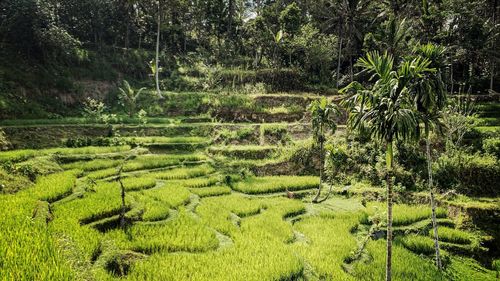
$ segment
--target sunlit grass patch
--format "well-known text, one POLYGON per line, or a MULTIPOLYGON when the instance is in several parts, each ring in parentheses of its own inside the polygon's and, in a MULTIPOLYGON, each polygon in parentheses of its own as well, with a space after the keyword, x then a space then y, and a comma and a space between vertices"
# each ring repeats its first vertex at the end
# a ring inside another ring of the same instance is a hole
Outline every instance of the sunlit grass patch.
POLYGON ((399 240, 403 246, 409 250, 417 254, 431 255, 431 254, 435 253, 434 245, 434 241, 432 238, 424 236, 416 235, 408 235, 400 238, 399 240))
POLYGON ((96 171, 88 173, 87 176, 89 178, 95 180, 101 179, 113 176, 116 176, 118 173, 118 169, 115 167, 111 168, 96 171))
POLYGON ((194 188, 190 189, 191 192, 201 197, 218 196, 231 194, 231 188, 227 186, 211 186, 213 187, 198 188, 194 188))
POLYGON ((141 193, 154 199, 162 202, 168 204, 168 208, 177 208, 177 207, 185 204, 189 201, 190 193, 188 189, 182 186, 177 183, 167 183, 160 187, 143 191, 141 193))
POLYGON ((304 213, 306 211, 304 203, 298 200, 294 200, 283 197, 277 197, 273 198, 266 198, 261 200, 263 208, 265 208, 267 211, 275 213, 284 218, 304 213))
POLYGON ((273 212, 264 212, 264 213, 246 218, 243 219, 241 223, 241 230, 244 235, 248 235, 258 240, 267 240, 276 239, 283 243, 287 243, 292 241, 294 237, 292 226, 289 222, 284 221, 281 215, 273 212))
POLYGON ((191 215, 181 208, 177 217, 170 221, 164 223, 152 224, 136 224, 130 229, 131 241, 131 248, 136 251, 148 253, 152 253, 162 251, 178 251, 201 252, 216 248, 218 244, 215 233, 191 215))
POLYGON ((58 248, 57 243, 51 233, 48 229, 45 221, 38 221, 31 218, 37 202, 37 200, 27 192, 22 192, 15 195, 0 195, 0 279, 5 280, 73 280, 75 275, 72 269, 58 248))
POLYGON ((183 253, 174 254, 158 253, 136 263, 128 276, 128 280, 167 280, 190 281, 223 280, 242 280, 251 281, 274 280, 299 280, 303 271, 303 265, 299 257, 292 252, 287 246, 275 240, 267 241, 255 240, 241 235, 235 241, 233 246, 220 251, 210 251, 206 253, 195 254, 183 253))
POLYGON ((221 177, 218 175, 214 175, 214 176, 198 178, 193 178, 185 180, 182 181, 182 184, 187 187, 192 188, 202 188, 211 186, 216 185, 216 184, 221 182, 221 177))
MULTIPOLYGON (((469 244, 473 241, 473 236, 467 232, 447 227, 439 227, 438 230, 438 234, 439 240, 446 242, 460 244, 469 244)), ((433 237, 433 233, 432 228, 429 232, 429 236, 433 237)))
MULTIPOLYGON (((393 244, 392 269, 392 276, 393 280, 399 280, 403 281, 408 280, 420 281, 435 280, 446 280, 444 274, 437 269, 431 260, 426 260, 411 252, 396 243, 393 244)), ((367 246, 367 249, 372 259, 368 262, 358 262, 354 264, 353 273, 357 281, 358 280, 384 280, 385 276, 385 265, 386 241, 382 240, 375 241, 370 241, 367 246)))
POLYGON ((100 154, 105 153, 124 152, 130 150, 130 146, 101 147, 94 147, 90 147, 74 148, 60 148, 40 149, 38 150, 32 149, 16 150, 0 152, 0 162, 9 161, 15 162, 38 156, 50 155, 55 154, 65 155, 76 154, 100 154))
MULTIPOLYGON (((430 206, 424 205, 416 205, 395 204, 393 207, 393 226, 405 226, 427 219, 431 218, 431 214, 432 212, 430 206)), ((374 213, 378 213, 380 214, 386 212, 386 204, 380 203, 373 203, 368 204, 368 211, 373 214, 374 213)), ((447 218, 447 213, 446 209, 442 208, 436 208, 436 218, 447 218)))
POLYGON ((302 190, 307 189, 317 188, 319 184, 319 178, 311 176, 269 176, 267 177, 252 177, 240 182, 235 183, 233 187, 234 190, 250 194, 257 194, 277 192, 289 190, 290 191, 302 190))
POLYGON ((152 173, 152 177, 153 176, 159 179, 169 180, 180 179, 187 179, 196 177, 203 176, 213 173, 215 169, 209 165, 200 165, 198 166, 188 167, 176 168, 159 172, 152 173))
POLYGON ((80 169, 86 171, 95 171, 104 169, 118 166, 123 160, 101 159, 95 159, 97 160, 87 161, 81 161, 63 165, 64 170, 65 169, 80 169))
POLYGON ((59 199, 71 193, 76 181, 77 176, 82 172, 74 169, 69 171, 63 172, 49 175, 38 178, 34 188, 28 191, 35 197, 40 200, 51 202, 57 201, 59 199))
POLYGON ((493 270, 488 269, 482 266, 478 262, 471 258, 462 257, 456 256, 451 256, 451 263, 447 266, 446 271, 451 281, 452 280, 458 280, 462 281, 470 280, 493 281, 498 281, 498 277, 497 273, 493 270))
POLYGON ((244 217, 259 213, 262 207, 262 203, 257 200, 253 200, 245 198, 239 195, 230 195, 226 196, 204 198, 196 209, 196 211, 205 222, 210 226, 222 233, 231 236, 235 235, 238 231, 238 227, 232 220, 232 213, 237 216, 244 217))
POLYGON ((296 223, 294 229, 304 235, 307 240, 296 243, 293 246, 304 258, 311 266, 319 278, 323 280, 356 280, 343 270, 342 265, 346 259, 356 250, 357 244, 355 239, 350 231, 359 223, 358 214, 349 214, 351 215, 336 218, 334 215, 327 217, 308 217, 296 223))
POLYGON ((205 155, 199 154, 173 154, 171 155, 148 155, 140 156, 135 159, 130 161, 125 164, 123 170, 126 171, 134 171, 143 169, 147 169, 160 168, 169 166, 176 165, 186 162, 202 161, 207 159, 205 155))

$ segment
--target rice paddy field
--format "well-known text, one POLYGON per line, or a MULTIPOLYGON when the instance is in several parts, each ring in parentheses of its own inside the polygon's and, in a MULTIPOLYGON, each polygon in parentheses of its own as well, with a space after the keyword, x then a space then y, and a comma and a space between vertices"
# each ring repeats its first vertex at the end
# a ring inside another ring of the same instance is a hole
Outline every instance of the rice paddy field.
MULTIPOLYGON (((366 202, 361 196, 334 195, 320 204, 310 203, 320 181, 318 176, 253 175, 237 173, 220 163, 220 157, 231 159, 248 155, 247 161, 258 161, 266 156, 270 148, 266 145, 264 156, 255 157, 256 147, 231 147, 226 150, 220 146, 183 151, 175 149, 152 153, 143 146, 133 148, 127 145, 115 147, 62 148, 35 150, 17 150, 0 153, 0 160, 7 165, 48 158, 58 168, 37 177, 33 184, 0 195, 0 280, 284 280, 382 280, 385 275, 385 203, 377 201, 366 202), (120 214, 123 210, 126 224, 122 228, 120 214), (122 203, 120 183, 124 186, 125 197, 122 203)), ((394 208, 395 237, 393 274, 394 280, 498 280, 498 272, 486 265, 477 255, 489 250, 484 246, 488 239, 479 232, 460 229, 445 207, 438 208, 439 234, 447 269, 439 272, 433 264, 433 243, 430 225, 430 207, 426 204, 397 204, 394 208)), ((170 139, 156 137, 139 139, 145 143, 164 141, 172 143, 170 139)), ((196 143, 207 142, 204 138, 192 137, 177 140, 196 143)))

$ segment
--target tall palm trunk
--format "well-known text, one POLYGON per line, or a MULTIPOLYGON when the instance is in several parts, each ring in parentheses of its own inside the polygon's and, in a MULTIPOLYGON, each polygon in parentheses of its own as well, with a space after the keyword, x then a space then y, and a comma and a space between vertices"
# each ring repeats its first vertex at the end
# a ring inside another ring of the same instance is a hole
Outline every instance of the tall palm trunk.
POLYGON ((438 231, 438 227, 436 217, 436 205, 434 195, 433 183, 432 172, 432 162, 430 150, 430 146, 429 127, 428 123, 425 124, 426 144, 426 154, 427 160, 428 178, 428 182, 430 193, 430 197, 432 213, 432 222, 434 238, 434 242, 436 258, 436 265, 438 269, 442 269, 442 264, 440 254, 439 242, 438 231))
POLYGON ((324 144, 323 129, 323 125, 320 125, 320 167, 319 184, 317 193, 314 199, 313 198, 313 202, 318 202, 321 194, 322 188, 323 171, 324 167, 324 144))
POLYGON ((386 267, 386 281, 392 281, 392 223, 393 218, 392 209, 392 201, 393 191, 392 180, 393 158, 393 144, 392 140, 388 140, 386 146, 386 165, 387 173, 386 177, 387 191, 387 244, 386 267))
POLYGON ((339 85, 340 73, 341 64, 342 46, 343 39, 342 36, 342 28, 341 24, 339 24, 338 47, 338 58, 336 76, 336 86, 338 89, 339 85))
POLYGON ((158 9, 157 30, 156 47, 155 68, 155 79, 157 95, 162 99, 162 95, 160 90, 159 81, 159 48, 160 42, 161 22, 161 10, 160 1, 158 1, 158 9))

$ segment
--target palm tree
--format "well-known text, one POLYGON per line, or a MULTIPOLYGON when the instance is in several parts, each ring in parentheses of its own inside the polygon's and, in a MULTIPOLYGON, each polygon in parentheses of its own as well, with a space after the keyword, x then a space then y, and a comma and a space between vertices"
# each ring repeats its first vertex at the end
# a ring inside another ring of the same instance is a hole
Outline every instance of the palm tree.
POLYGON ((321 194, 324 165, 324 143, 326 139, 325 136, 325 129, 330 129, 331 132, 334 133, 337 127, 334 118, 340 112, 337 105, 334 103, 329 103, 325 97, 322 97, 322 99, 313 101, 310 106, 309 109, 312 116, 312 122, 313 136, 316 143, 319 143, 320 149, 320 181, 317 193, 312 202, 318 202, 321 194))
POLYGON ((124 86, 123 88, 119 88, 120 94, 120 98, 124 104, 126 107, 127 105, 129 117, 132 117, 135 113, 135 112, 137 105, 137 99, 146 88, 142 88, 135 92, 128 82, 128 81, 124 80, 123 82, 124 86))
POLYGON ((427 171, 428 175, 428 185, 430 193, 430 197, 432 213, 432 221, 434 237, 434 242, 436 257, 436 265, 440 270, 442 267, 439 245, 438 234, 438 227, 436 219, 436 206, 434 192, 432 173, 432 160, 430 150, 430 130, 434 127, 442 127, 440 120, 440 112, 445 105, 446 93, 441 71, 445 67, 443 55, 446 52, 444 47, 434 45, 429 43, 429 44, 417 46, 414 50, 415 54, 429 60, 431 67, 436 70, 435 72, 427 73, 419 82, 415 84, 412 93, 415 104, 415 107, 424 126, 426 145, 427 171))
POLYGON ((412 105, 411 98, 409 94, 410 86, 424 74, 430 71, 428 60, 420 58, 404 61, 394 70, 394 57, 386 52, 382 55, 377 52, 369 52, 365 58, 360 59, 356 65, 362 68, 364 72, 371 74, 370 82, 371 86, 366 88, 358 82, 354 82, 342 90, 342 92, 353 92, 346 102, 350 110, 349 122, 352 127, 359 130, 367 129, 372 137, 384 143, 386 148, 386 159, 387 209, 387 246, 386 269, 386 280, 390 281, 392 277, 392 204, 393 188, 392 183, 393 161, 393 143, 398 140, 405 141, 415 137, 417 121, 412 105))

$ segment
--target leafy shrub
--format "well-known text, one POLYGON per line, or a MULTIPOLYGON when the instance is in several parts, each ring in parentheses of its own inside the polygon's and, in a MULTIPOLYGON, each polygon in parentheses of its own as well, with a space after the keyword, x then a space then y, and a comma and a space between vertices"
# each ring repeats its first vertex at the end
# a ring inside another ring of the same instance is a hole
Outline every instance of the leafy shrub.
POLYGON ((468 154, 461 152, 456 152, 450 155, 446 154, 440 157, 434 164, 433 168, 437 185, 445 190, 454 189, 460 193, 475 196, 497 196, 499 193, 498 184, 500 181, 500 165, 498 161, 495 157, 490 155, 468 154))
POLYGON ((500 138, 489 138, 491 139, 487 139, 483 140, 483 150, 487 153, 493 155, 497 157, 497 159, 500 159, 500 138))
POLYGON ((214 137, 216 143, 228 144, 239 143, 253 143, 258 141, 256 133, 254 127, 248 126, 250 127, 244 127, 236 130, 222 129, 216 133, 219 134, 214 137))
POLYGON ((0 151, 6 150, 9 149, 10 145, 11 145, 6 136, 3 130, 0 129, 0 151))
POLYGON ((261 128, 261 134, 267 143, 274 144, 283 144, 283 145, 288 143, 291 141, 291 137, 288 130, 287 126, 279 125, 262 125, 261 128))
POLYGON ((62 169, 52 157, 39 157, 31 159, 15 164, 14 170, 23 175, 27 177, 33 181, 40 175, 45 175, 53 173, 62 171, 62 169))

